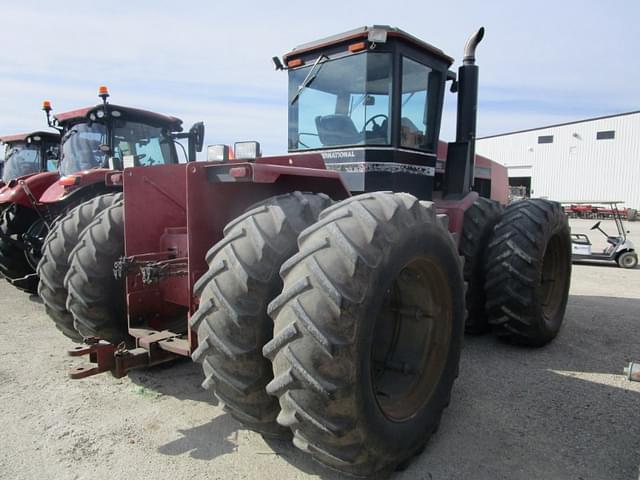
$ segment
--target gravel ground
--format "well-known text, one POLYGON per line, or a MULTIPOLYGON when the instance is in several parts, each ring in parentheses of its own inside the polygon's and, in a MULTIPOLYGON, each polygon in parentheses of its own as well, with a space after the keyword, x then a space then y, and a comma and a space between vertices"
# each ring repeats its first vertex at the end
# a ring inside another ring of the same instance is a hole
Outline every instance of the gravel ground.
MULTIPOLYGON (((626 381, 621 370, 632 359, 640 361, 640 268, 628 271, 612 266, 575 265, 565 327, 553 344, 541 349, 521 349, 502 344, 490 336, 467 337, 459 377, 439 431, 422 455, 395 479, 637 479, 640 460, 640 384, 626 381)), ((0 479, 118 479, 128 477, 145 479, 342 478, 309 460, 286 442, 266 442, 258 435, 239 429, 238 423, 211 402, 208 394, 200 389, 201 371, 189 362, 131 373, 126 379, 115 379, 106 374, 81 381, 68 380, 66 372, 76 361, 63 354, 72 345, 53 327, 37 298, 22 294, 0 281, 0 479)), ((584 231, 594 222, 573 221, 574 231, 584 231)), ((631 224, 635 238, 640 241, 640 224, 631 224)))

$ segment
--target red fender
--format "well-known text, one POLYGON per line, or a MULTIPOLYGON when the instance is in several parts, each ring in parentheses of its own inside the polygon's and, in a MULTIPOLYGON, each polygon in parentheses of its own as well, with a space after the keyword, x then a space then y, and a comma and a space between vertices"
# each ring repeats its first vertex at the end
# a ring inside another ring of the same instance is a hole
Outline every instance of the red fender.
POLYGON ((106 175, 114 171, 107 169, 94 169, 75 173, 69 176, 61 177, 50 185, 42 194, 39 198, 40 202, 46 204, 56 203, 64 199, 70 193, 81 188, 98 183, 106 184, 106 175))
POLYGON ((48 188, 58 180, 59 176, 58 172, 43 172, 11 180, 5 187, 0 190, 0 205, 13 203, 24 206, 28 208, 32 208, 32 202, 26 192, 26 188, 31 192, 36 199, 39 199, 46 189, 48 188))

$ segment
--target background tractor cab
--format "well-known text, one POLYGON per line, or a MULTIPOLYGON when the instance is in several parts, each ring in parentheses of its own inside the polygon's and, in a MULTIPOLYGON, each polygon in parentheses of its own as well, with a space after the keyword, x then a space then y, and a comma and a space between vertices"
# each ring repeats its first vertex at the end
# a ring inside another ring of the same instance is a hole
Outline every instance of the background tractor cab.
MULTIPOLYGON (((365 27, 297 47, 284 56, 284 65, 275 57, 276 67, 289 71, 289 131, 288 140, 290 152, 320 152, 328 169, 339 171, 352 193, 384 190, 405 191, 425 200, 434 199, 433 190, 445 81, 454 80, 452 90, 456 91, 455 73, 448 70, 454 60, 439 49, 399 29, 387 26, 365 27)), ((449 166, 459 170, 473 166, 473 138, 475 134, 475 115, 468 115, 477 105, 477 67, 465 57, 463 69, 472 71, 460 96, 458 122, 458 143, 449 148, 448 158, 457 157, 449 166)), ((473 175, 471 167, 457 184, 444 182, 443 187, 450 194, 467 194, 471 189, 473 175)), ((477 44, 483 35, 481 30, 471 41, 477 44)))
POLYGON ((60 135, 56 133, 38 131, 34 132, 0 137, 0 142, 5 146, 2 176, 0 182, 0 188, 8 184, 13 180, 40 172, 57 170, 57 166, 60 135))
POLYGON ((609 236, 601 227, 601 221, 597 221, 591 228, 592 231, 597 230, 603 234, 608 244, 609 245, 600 252, 592 252, 592 242, 586 234, 572 234, 572 258, 574 261, 591 260, 596 260, 614 262, 623 268, 635 268, 638 263, 638 259, 633 242, 627 238, 627 232, 624 228, 621 212, 616 205, 622 201, 602 201, 598 202, 571 202, 572 206, 582 204, 591 206, 598 204, 608 205, 618 232, 618 236, 609 236))
POLYGON ((106 101, 109 95, 106 87, 100 87, 99 95, 103 100, 102 104, 55 115, 51 119, 50 106, 46 101, 44 107, 49 125, 60 130, 62 137, 60 148, 60 179, 44 192, 40 200, 43 204, 56 202, 78 194, 85 187, 98 191, 108 191, 118 187, 107 174, 129 167, 162 165, 179 163, 179 156, 176 149, 177 139, 187 138, 189 142, 188 153, 180 143, 186 161, 195 161, 195 152, 201 150, 204 127, 201 122, 196 123, 188 133, 182 133, 182 119, 139 109, 111 104, 106 101))

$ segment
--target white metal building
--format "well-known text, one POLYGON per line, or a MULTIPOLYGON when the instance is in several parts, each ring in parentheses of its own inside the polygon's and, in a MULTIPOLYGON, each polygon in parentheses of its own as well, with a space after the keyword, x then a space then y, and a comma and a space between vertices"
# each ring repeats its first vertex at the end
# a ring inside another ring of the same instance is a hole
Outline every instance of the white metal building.
POLYGON ((510 186, 526 186, 531 197, 546 197, 553 200, 566 201, 623 200, 627 207, 640 209, 640 110, 608 116, 479 138, 476 147, 476 152, 508 167, 510 186))

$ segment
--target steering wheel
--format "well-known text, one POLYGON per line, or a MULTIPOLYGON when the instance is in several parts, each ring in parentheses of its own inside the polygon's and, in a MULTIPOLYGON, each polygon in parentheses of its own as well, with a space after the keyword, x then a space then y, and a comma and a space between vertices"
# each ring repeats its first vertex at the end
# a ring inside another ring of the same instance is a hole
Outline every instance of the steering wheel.
POLYGON ((369 123, 373 123, 373 126, 372 131, 375 131, 381 128, 382 124, 384 121, 388 121, 388 116, 384 114, 377 114, 370 118, 366 121, 363 127, 363 132, 367 130, 366 129, 369 124, 369 123), (374 121, 378 118, 384 118, 383 122, 379 125, 374 121))
POLYGON ((305 135, 319 137, 319 134, 315 133, 305 132, 299 132, 298 135, 298 144, 303 146, 305 148, 310 148, 309 146, 300 140, 300 136, 303 135, 305 135))
POLYGON ((590 230, 594 230, 598 229, 599 225, 600 227, 601 221, 599 221, 594 225, 592 226, 590 230))

